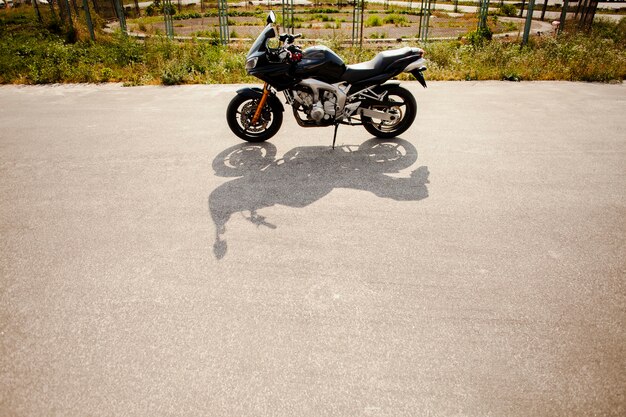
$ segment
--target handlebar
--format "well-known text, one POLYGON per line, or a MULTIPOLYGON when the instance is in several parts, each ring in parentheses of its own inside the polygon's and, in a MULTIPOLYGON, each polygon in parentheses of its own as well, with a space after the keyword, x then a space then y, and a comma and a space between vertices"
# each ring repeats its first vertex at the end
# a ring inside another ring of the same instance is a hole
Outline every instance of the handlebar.
POLYGON ((279 36, 279 41, 283 43, 282 46, 275 49, 269 47, 267 52, 268 56, 272 62, 285 62, 294 63, 299 62, 302 58, 302 51, 300 47, 294 44, 295 39, 302 37, 302 34, 290 34, 286 33, 279 36))
POLYGON ((300 33, 296 34, 283 34, 279 36, 279 40, 282 42, 283 42, 288 45, 293 43, 295 39, 299 38, 303 35, 300 33))

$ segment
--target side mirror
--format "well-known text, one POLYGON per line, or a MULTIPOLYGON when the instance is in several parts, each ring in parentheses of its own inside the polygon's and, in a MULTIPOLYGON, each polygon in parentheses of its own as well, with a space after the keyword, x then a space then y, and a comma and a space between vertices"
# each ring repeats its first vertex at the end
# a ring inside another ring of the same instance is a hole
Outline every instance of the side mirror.
POLYGON ((267 17, 267 23, 270 24, 274 24, 276 21, 276 16, 274 12, 272 11, 270 11, 267 17))

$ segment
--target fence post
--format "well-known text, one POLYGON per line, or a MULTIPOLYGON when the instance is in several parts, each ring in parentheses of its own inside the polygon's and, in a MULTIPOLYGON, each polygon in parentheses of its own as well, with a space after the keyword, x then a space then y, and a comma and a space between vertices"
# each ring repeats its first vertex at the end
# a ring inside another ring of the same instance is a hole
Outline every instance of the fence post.
POLYGON ((116 12, 120 23, 120 27, 123 33, 127 35, 127 29, 125 19, 124 11, 121 5, 120 4, 120 0, 113 0, 116 12))
POLYGON ((226 0, 219 0, 218 5, 219 24, 220 30, 220 42, 222 45, 226 45, 229 43, 230 37, 228 22, 228 5, 226 0))
POLYGON ((480 0, 479 9, 479 14, 478 29, 485 29, 487 26, 487 20, 489 4, 489 0, 480 0))
POLYGON ((564 29, 567 11, 569 0, 564 0, 564 2, 562 6, 562 8, 559 25, 558 30, 559 35, 564 29))
POLYGON ((92 41, 95 41, 95 34, 93 25, 89 8, 88 0, 83 0, 83 8, 85 13, 86 21, 90 35, 92 41))
POLYGON ((542 7, 542 11, 540 19, 541 20, 543 21, 545 16, 546 11, 548 2, 548 0, 544 0, 543 6, 542 7))
POLYGON ((419 38, 423 41, 427 41, 428 39, 429 23, 431 12, 432 3, 431 0, 422 0, 421 14, 418 29, 419 27, 419 38))
POLYGON ((69 23, 70 26, 72 30, 74 29, 71 11, 71 7, 69 3, 69 0, 64 0, 68 17, 69 23))
POLYGON ((352 43, 353 47, 358 41, 359 46, 362 47, 363 41, 363 28, 364 6, 365 8, 364 0, 355 0, 354 4, 353 13, 352 43))
POLYGON ((32 3, 34 7, 37 17, 38 20, 40 24, 43 23, 43 20, 39 9, 38 2, 37 0, 32 0, 32 3))
POLYGON ((171 39, 174 37, 173 22, 172 16, 171 13, 173 7, 171 4, 171 0, 164 0, 163 4, 164 6, 164 20, 165 24, 166 36, 171 39))
POLYGON ((53 2, 52 0, 48 0, 48 2, 50 10, 51 15, 54 20, 58 19, 57 18, 54 7, 53 2))
POLYGON ((528 5, 526 20, 524 30, 523 36, 522 45, 526 45, 528 41, 529 36, 532 22, 532 18, 534 9, 535 0, 529 0, 528 5))
POLYGON ((294 9, 293 0, 282 0, 282 7, 283 25, 283 29, 285 33, 289 33, 294 34, 294 9))

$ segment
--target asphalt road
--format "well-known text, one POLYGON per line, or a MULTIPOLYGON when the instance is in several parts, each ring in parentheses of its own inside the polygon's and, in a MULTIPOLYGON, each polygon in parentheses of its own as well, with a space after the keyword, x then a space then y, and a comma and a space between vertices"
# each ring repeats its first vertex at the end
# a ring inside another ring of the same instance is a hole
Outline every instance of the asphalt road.
POLYGON ((299 129, 289 113, 279 134, 264 146, 247 146, 228 131, 223 113, 237 86, 136 87, 98 86, 0 87, 0 416, 89 415, 308 416, 624 416, 626 408, 626 86, 579 83, 433 82, 426 91, 415 83, 405 83, 418 99, 419 113, 415 125, 395 143, 376 142, 360 127, 340 127, 337 149, 331 150, 332 129, 299 129))

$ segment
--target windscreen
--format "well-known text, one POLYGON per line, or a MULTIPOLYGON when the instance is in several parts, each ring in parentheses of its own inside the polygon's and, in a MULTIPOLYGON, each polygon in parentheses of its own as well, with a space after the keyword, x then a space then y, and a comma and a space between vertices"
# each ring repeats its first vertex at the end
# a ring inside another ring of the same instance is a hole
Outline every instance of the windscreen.
POLYGON ((271 24, 268 24, 257 38, 248 53, 248 57, 249 56, 256 52, 262 52, 266 51, 266 43, 267 39, 272 38, 276 36, 275 30, 271 24))

